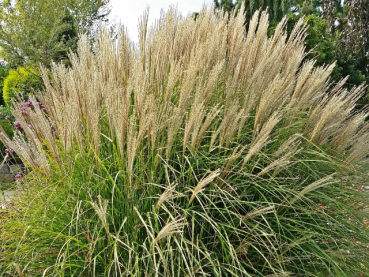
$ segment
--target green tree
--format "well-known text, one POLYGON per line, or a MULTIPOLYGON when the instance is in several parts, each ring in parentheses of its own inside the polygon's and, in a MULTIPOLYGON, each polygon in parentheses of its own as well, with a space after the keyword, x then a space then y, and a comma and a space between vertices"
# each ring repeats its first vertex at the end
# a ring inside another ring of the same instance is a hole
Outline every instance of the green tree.
MULTIPOLYGON (((323 18, 329 22, 331 31, 335 36, 335 53, 338 67, 340 68, 343 76, 349 75, 350 76, 346 84, 347 89, 365 82, 369 83, 369 39, 368 35, 369 21, 369 2, 366 0, 347 0, 343 1, 325 0, 322 7, 323 12, 322 13, 323 18)), ((362 99, 360 104, 369 104, 368 95, 362 99)))
POLYGON ((214 0, 214 4, 216 9, 223 9, 225 11, 230 12, 238 5, 238 1, 234 2, 231 0, 214 0))
POLYGON ((347 8, 347 17, 345 22, 342 27, 342 31, 340 34, 340 40, 338 45, 338 49, 339 53, 343 56, 352 55, 358 59, 358 66, 364 75, 368 76, 369 70, 368 66, 369 36, 369 2, 366 0, 347 0, 345 4, 347 8))
POLYGON ((34 68, 38 68, 40 63, 49 66, 53 60, 57 61, 64 56, 68 48, 75 48, 78 33, 86 33, 92 38, 96 33, 96 26, 100 20, 106 20, 110 10, 108 6, 109 0, 4 0, 0 0, 0 57, 9 63, 12 67, 25 66, 30 66, 34 68))
POLYGON ((76 25, 74 19, 72 15, 68 15, 63 18, 62 23, 63 21, 62 27, 58 31, 56 35, 56 40, 59 44, 60 48, 56 49, 54 54, 52 58, 54 62, 63 62, 67 65, 70 65, 68 58, 68 51, 70 50, 74 52, 77 48, 78 35, 76 25))

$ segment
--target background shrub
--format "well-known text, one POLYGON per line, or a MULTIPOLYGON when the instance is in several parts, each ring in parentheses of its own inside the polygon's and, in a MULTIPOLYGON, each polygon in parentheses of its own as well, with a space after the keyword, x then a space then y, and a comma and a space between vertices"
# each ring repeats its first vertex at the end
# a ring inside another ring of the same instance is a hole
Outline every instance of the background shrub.
MULTIPOLYGON (((8 76, 9 72, 9 66, 2 62, 0 62, 0 92, 2 92, 3 92, 4 82, 5 78, 8 76)), ((0 98, 0 105, 2 105, 4 104, 3 95, 2 93, 1 93, 0 98)))
POLYGON ((3 93, 3 97, 4 101, 8 104, 14 97, 17 92, 21 93, 24 98, 29 94, 34 92, 35 90, 42 89, 43 86, 41 77, 32 69, 28 67, 20 67, 16 70, 10 69, 9 74, 4 81, 3 93))

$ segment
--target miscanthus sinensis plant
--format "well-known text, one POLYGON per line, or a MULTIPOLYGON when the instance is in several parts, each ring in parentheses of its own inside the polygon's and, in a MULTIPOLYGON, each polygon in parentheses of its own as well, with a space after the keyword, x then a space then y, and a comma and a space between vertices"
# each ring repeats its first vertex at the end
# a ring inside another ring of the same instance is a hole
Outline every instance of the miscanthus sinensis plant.
POLYGON ((43 73, 45 90, 30 97, 29 104, 15 102, 13 112, 18 130, 11 140, 1 131, 1 139, 8 149, 13 149, 28 167, 28 174, 17 181, 21 194, 7 220, 2 226, 0 265, 1 276, 147 276, 353 276, 369 263, 366 254, 367 234, 357 226, 359 214, 347 216, 348 212, 344 204, 345 193, 340 180, 345 171, 368 153, 368 110, 355 111, 355 104, 365 91, 363 86, 348 91, 342 88, 345 80, 334 85, 328 80, 334 66, 314 67, 314 60, 303 63, 306 26, 299 20, 288 39, 285 31, 286 19, 279 23, 273 36, 267 37, 268 13, 256 11, 245 34, 244 7, 236 14, 224 14, 205 7, 196 19, 181 16, 172 8, 149 28, 147 12, 139 21, 140 39, 137 46, 132 43, 123 28, 116 40, 112 40, 108 32, 103 30, 98 42, 92 47, 86 36, 81 36, 77 54, 70 53, 71 68, 60 65, 53 66, 51 74, 43 73))

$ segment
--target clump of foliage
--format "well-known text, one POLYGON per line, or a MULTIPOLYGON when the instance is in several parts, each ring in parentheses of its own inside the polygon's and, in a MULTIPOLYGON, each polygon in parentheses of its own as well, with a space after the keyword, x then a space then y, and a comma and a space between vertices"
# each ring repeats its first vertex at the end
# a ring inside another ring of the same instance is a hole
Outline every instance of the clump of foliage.
POLYGON ((25 97, 31 93, 38 89, 42 89, 43 85, 41 77, 35 71, 28 67, 21 67, 16 70, 10 69, 9 74, 4 81, 3 94, 3 98, 5 103, 9 104, 14 97, 19 93, 20 93, 25 97))
MULTIPOLYGON (((316 61, 315 66, 322 66, 328 64, 334 63, 336 61, 335 44, 336 39, 335 35, 329 32, 330 27, 327 21, 320 17, 314 14, 305 16, 302 14, 297 15, 293 14, 288 17, 287 26, 287 31, 289 35, 290 35, 296 23, 302 18, 307 27, 305 43, 306 50, 307 54, 304 60, 308 60, 315 59, 316 61)), ((345 76, 349 75, 347 71, 343 71, 342 66, 341 68, 342 63, 336 65, 331 75, 331 79, 336 82, 337 82, 345 76)), ((269 32, 271 33, 274 32, 275 28, 270 28, 269 32)))
POLYGON ((7 66, 4 62, 0 62, 0 105, 4 104, 4 100, 3 99, 2 93, 4 85, 4 81, 7 76, 8 76, 9 72, 10 69, 8 65, 7 66))
POLYGON ((52 61, 57 61, 64 55, 60 56, 61 52, 66 52, 70 48, 75 49, 79 32, 87 33, 91 38, 97 35, 97 26, 101 20, 105 21, 110 11, 109 4, 109 0, 13 0, 13 1, 0 1, 0 19, 1 23, 0 32, 0 57, 9 63, 12 67, 27 66, 38 69, 40 63, 48 67, 51 65, 52 61))
POLYGON ((302 20, 298 20, 288 39, 285 30, 287 20, 281 20, 272 36, 268 38, 268 13, 255 12, 247 32, 244 32, 245 10, 242 5, 237 15, 228 15, 205 8, 195 19, 182 17, 172 9, 151 29, 147 28, 147 13, 141 19, 139 48, 135 47, 123 29, 115 42, 105 30, 92 50, 87 36, 80 37, 77 54, 70 54, 71 68, 55 64, 50 78, 44 73, 45 90, 31 97, 26 106, 15 103, 13 111, 17 131, 12 140, 2 131, 0 137, 6 146, 14 150, 28 167, 28 174, 16 182, 22 193, 17 200, 11 219, 2 225, 0 271, 5 277, 17 274, 36 276, 186 276, 200 275, 223 276, 354 276, 369 266, 367 254, 368 233, 359 226, 363 216, 359 210, 347 220, 348 207, 344 201, 348 192, 340 181, 345 171, 368 153, 368 110, 355 111, 355 104, 364 92, 365 86, 360 86, 349 91, 343 88, 345 79, 333 86, 328 79, 335 65, 314 67, 315 61, 306 60, 303 64, 305 28, 302 20))

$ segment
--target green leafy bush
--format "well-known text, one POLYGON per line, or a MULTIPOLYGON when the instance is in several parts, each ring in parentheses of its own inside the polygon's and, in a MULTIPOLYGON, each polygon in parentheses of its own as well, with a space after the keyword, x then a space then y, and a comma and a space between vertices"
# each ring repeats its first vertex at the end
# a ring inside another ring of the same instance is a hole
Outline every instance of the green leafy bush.
MULTIPOLYGON (((3 62, 0 62, 0 92, 1 92, 3 91, 4 83, 5 78, 8 76, 10 67, 3 62)), ((0 98, 0 104, 3 105, 4 103, 3 97, 1 93, 0 98)))
POLYGON ((271 39, 267 38, 268 14, 256 12, 251 22, 248 33, 244 34, 243 8, 235 18, 204 9, 194 22, 192 18, 183 19, 173 9, 146 35, 147 14, 140 23, 140 48, 135 48, 123 29, 117 41, 112 41, 108 31, 102 31, 99 43, 92 49, 86 35, 79 40, 78 53, 70 55, 71 69, 62 65, 54 66, 51 79, 44 75, 45 90, 36 95, 42 105, 36 105, 36 97, 30 96, 31 105, 14 107, 17 131, 12 140, 0 131, 0 139, 18 154, 28 166, 29 174, 16 181, 21 193, 9 220, 2 226, 0 269, 4 276, 19 274, 34 276, 337 276, 354 276, 369 264, 363 257, 367 253, 368 233, 360 227, 362 216, 360 210, 350 214, 350 206, 344 202, 346 196, 361 193, 343 186, 341 179, 346 170, 368 153, 367 111, 355 112, 354 107, 364 88, 360 87, 350 91, 329 84, 329 78, 334 66, 316 67, 310 60, 301 65, 304 56, 303 21, 298 21, 288 41, 284 31, 285 21, 281 21, 271 39))
POLYGON ((7 104, 11 102, 15 95, 19 92, 25 97, 30 93, 34 93, 34 91, 42 89, 43 86, 41 77, 32 69, 28 67, 20 67, 16 70, 10 70, 9 75, 5 78, 4 82, 3 93, 3 99, 7 104))

